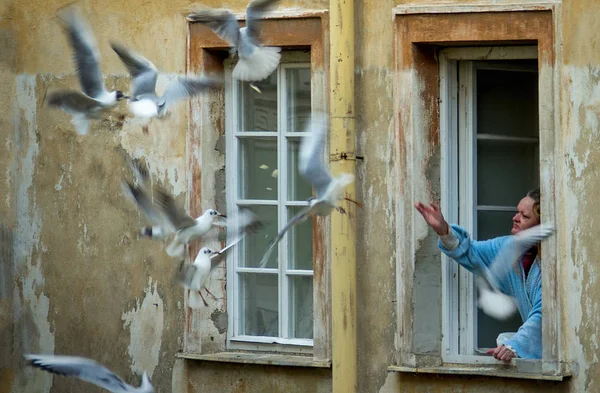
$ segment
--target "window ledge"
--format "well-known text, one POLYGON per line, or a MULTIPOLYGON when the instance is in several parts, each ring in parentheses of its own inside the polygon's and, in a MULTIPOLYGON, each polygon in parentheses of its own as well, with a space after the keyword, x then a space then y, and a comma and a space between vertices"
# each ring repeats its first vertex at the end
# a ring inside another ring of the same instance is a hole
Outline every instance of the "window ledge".
POLYGON ((566 378, 571 376, 571 373, 557 374, 548 374, 523 372, 517 371, 513 366, 497 365, 472 365, 448 364, 443 366, 423 367, 414 367, 395 365, 388 366, 388 371, 395 372, 409 373, 430 374, 465 375, 476 375, 494 377, 537 380, 562 381, 566 378))
POLYGON ((280 366, 293 367, 303 367, 326 368, 331 368, 331 360, 316 360, 311 357, 291 355, 269 354, 242 353, 236 352, 224 352, 209 354, 194 354, 181 352, 176 354, 176 357, 191 360, 231 363, 252 364, 280 366))

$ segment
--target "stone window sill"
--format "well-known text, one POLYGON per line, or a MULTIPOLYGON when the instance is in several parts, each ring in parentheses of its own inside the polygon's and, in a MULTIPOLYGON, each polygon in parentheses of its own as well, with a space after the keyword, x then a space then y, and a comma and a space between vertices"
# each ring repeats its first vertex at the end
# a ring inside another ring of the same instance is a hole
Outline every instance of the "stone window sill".
POLYGON ((396 365, 392 365, 388 367, 388 371, 392 372, 430 374, 461 375, 474 375, 494 377, 507 378, 536 380, 561 381, 571 376, 570 372, 559 374, 543 374, 534 370, 529 371, 522 370, 518 370, 519 364, 523 369, 531 368, 535 368, 534 363, 538 363, 540 368, 542 363, 539 361, 535 362, 519 360, 509 365, 485 365, 447 364, 441 366, 425 367, 412 367, 396 365))
POLYGON ((194 354, 181 352, 176 354, 176 357, 188 360, 231 363, 249 364, 296 367, 331 368, 331 360, 318 360, 311 357, 292 355, 270 354, 245 353, 237 352, 224 352, 209 354, 194 354))

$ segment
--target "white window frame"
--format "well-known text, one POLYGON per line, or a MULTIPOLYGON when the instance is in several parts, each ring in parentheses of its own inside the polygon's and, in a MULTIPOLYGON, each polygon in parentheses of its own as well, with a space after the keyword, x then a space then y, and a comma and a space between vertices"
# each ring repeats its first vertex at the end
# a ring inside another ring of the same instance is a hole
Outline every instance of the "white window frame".
MULTIPOLYGON (((514 46, 512 47, 498 47, 448 48, 441 51, 439 56, 440 74, 440 133, 441 155, 441 208, 448 222, 460 222, 462 226, 472 234, 477 233, 476 210, 503 210, 507 207, 495 206, 476 206, 476 168, 475 164, 476 128, 475 117, 476 97, 471 93, 475 90, 473 73, 477 66, 467 61, 488 60, 517 60, 538 58, 537 46, 514 46), (459 132, 458 121, 466 126, 466 132, 459 132), (465 83, 458 86, 456 72, 465 83), (458 201, 457 194, 469 196, 458 201), (465 175, 463 180, 459 182, 458 173, 465 175), (466 158, 457 163, 459 155, 466 158)), ((473 275, 442 253, 442 319, 443 327, 442 350, 442 359, 444 363, 498 364, 497 360, 490 356, 478 355, 466 355, 476 350, 477 334, 476 318, 477 310, 473 275)))
MULTIPOLYGON (((284 54, 277 70, 278 76, 278 132, 238 132, 238 115, 235 105, 239 100, 239 90, 232 78, 232 67, 226 63, 225 72, 225 112, 226 134, 226 168, 234 168, 226 171, 226 178, 227 186, 227 214, 232 217, 239 206, 278 206, 278 231, 286 224, 288 219, 285 208, 297 206, 308 206, 308 201, 286 201, 288 192, 287 176, 288 170, 288 159, 287 138, 292 137, 300 139, 306 132, 287 132, 287 118, 284 114, 287 109, 286 82, 285 71, 294 68, 311 68, 311 61, 298 61, 292 52, 284 54), (237 170, 239 145, 238 140, 239 136, 250 137, 277 137, 278 145, 278 200, 274 202, 270 200, 244 199, 238 198, 239 174, 237 170)), ((289 326, 289 279, 285 276, 290 274, 287 269, 288 233, 280 242, 278 250, 279 268, 255 268, 239 267, 239 253, 233 252, 228 259, 227 270, 227 307, 229 311, 227 338, 227 349, 241 350, 287 352, 306 354, 313 354, 314 339, 306 339, 243 335, 239 335, 240 321, 243 314, 240 310, 239 295, 240 281, 237 273, 250 272, 255 273, 279 271, 278 275, 279 281, 279 328, 280 336, 287 334, 289 326)), ((294 269, 293 275, 314 277, 314 270, 304 270, 294 269)), ((313 333, 315 320, 313 299, 313 333)), ((311 102, 313 93, 311 72, 311 102)))

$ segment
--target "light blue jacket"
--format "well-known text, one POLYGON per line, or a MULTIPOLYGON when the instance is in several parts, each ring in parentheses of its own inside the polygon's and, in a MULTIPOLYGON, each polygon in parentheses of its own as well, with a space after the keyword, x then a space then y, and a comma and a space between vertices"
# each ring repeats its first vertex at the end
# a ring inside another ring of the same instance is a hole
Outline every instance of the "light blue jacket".
MULTIPOLYGON (((513 268, 503 280, 499 280, 502 292, 515 298, 518 309, 524 323, 513 337, 506 341, 505 345, 512 347, 519 357, 539 359, 542 355, 542 281, 539 259, 536 259, 531 267, 526 279, 522 263, 518 265, 519 270, 513 268)), ((458 238, 460 244, 453 250, 447 250, 438 239, 438 247, 448 256, 473 273, 477 274, 481 265, 490 266, 500 249, 513 236, 505 236, 483 241, 471 240, 469 233, 458 225, 451 225, 452 230, 458 238)))

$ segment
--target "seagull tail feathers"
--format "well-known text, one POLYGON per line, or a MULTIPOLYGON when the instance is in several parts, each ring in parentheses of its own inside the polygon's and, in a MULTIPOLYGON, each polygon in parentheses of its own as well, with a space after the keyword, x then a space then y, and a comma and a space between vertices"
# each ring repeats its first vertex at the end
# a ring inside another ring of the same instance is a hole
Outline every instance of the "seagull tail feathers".
POLYGON ((259 81, 268 77, 278 66, 281 56, 281 48, 277 47, 256 47, 252 54, 247 57, 240 57, 233 71, 233 78, 244 81, 259 81))
POLYGON ((181 243, 175 238, 167 248, 166 250, 167 254, 171 257, 178 257, 184 254, 185 246, 181 243))

